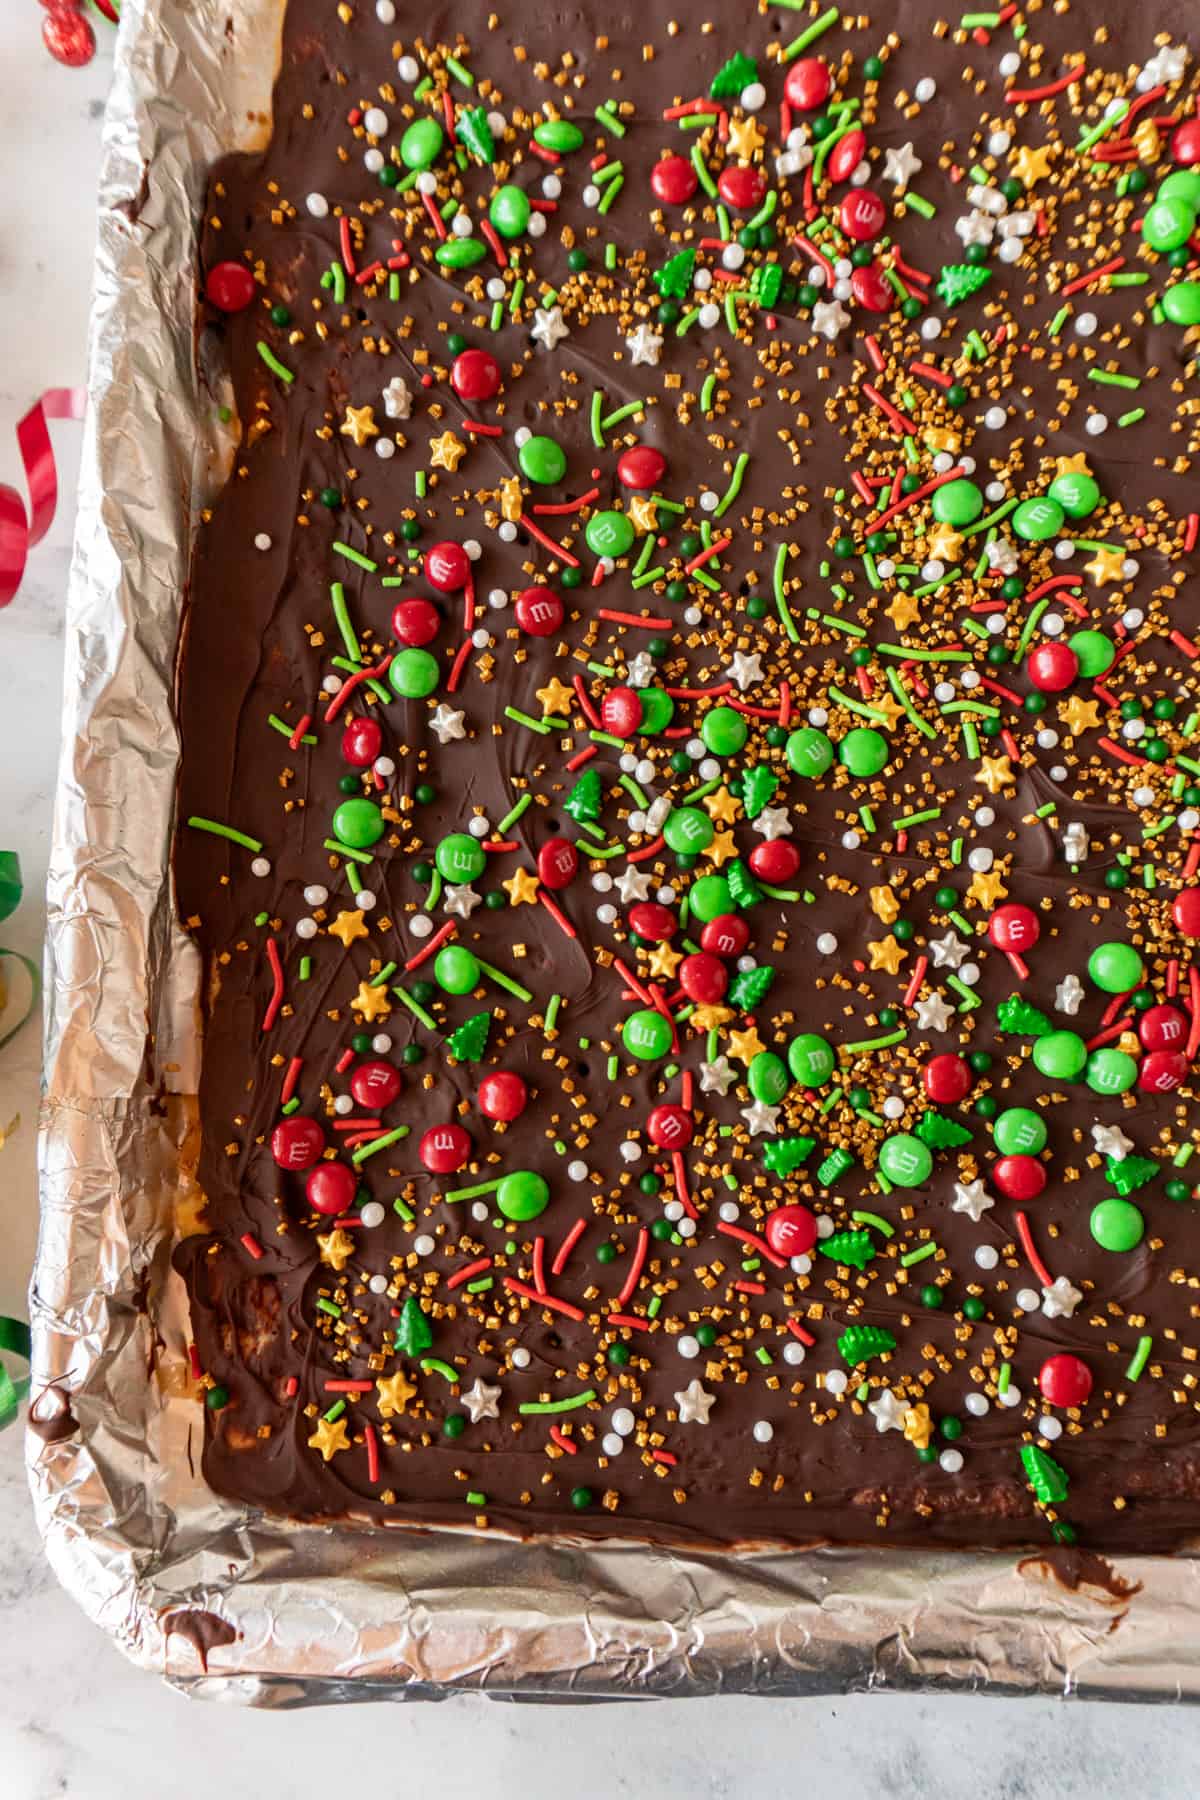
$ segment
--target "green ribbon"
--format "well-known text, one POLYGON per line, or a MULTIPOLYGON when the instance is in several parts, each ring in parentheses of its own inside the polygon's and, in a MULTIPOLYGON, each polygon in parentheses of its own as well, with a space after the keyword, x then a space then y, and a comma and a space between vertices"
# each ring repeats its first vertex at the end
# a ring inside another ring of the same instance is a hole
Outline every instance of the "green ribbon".
MULTIPOLYGON (((20 1405, 30 1390, 30 1375, 25 1375, 14 1379, 0 1361, 0 1431, 16 1421, 20 1405)), ((7 1351, 29 1361, 31 1356, 31 1336, 29 1327, 24 1322, 0 1315, 0 1351, 7 1351)))

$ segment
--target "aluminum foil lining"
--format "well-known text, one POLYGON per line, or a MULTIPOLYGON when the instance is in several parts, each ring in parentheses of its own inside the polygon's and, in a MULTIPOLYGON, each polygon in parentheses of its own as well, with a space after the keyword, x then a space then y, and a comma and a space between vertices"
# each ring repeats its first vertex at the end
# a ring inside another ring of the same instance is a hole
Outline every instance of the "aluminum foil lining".
POLYGON ((682 1554, 636 1545, 521 1544, 489 1535, 292 1526, 216 1499, 197 1475, 203 1416, 188 1376, 186 1302, 169 1257, 177 1221, 195 1207, 196 1074, 199 1060, 198 959, 175 923, 168 866, 178 747, 171 706, 174 654, 194 520, 227 472, 233 451, 194 353, 195 225, 211 160, 265 140, 284 0, 126 0, 104 146, 80 508, 68 610, 63 745, 48 893, 46 1093, 40 1135, 42 1230, 32 1293, 35 1352, 29 1467, 40 1528, 57 1575, 128 1656, 189 1693, 275 1706, 358 1699, 439 1697, 454 1687, 543 1699, 945 1688, 1169 1699, 1200 1695, 1200 1560, 1189 1558, 1063 1559, 842 1548, 798 1553, 682 1554))

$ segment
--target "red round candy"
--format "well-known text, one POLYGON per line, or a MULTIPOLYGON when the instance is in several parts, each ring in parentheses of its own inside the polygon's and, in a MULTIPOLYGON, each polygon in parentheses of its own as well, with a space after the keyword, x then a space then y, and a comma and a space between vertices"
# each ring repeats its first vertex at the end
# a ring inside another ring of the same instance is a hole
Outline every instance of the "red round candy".
POLYGON ((1016 903, 999 906, 992 914, 988 923, 988 936, 993 945, 1006 954, 1013 953, 1022 955, 1036 944, 1040 935, 1040 925, 1036 916, 1029 907, 1016 903))
POLYGON ((860 243, 873 240, 881 234, 886 224, 888 215, 886 204, 878 195, 868 188, 855 188, 845 195, 839 209, 839 221, 844 234, 860 243))
POLYGON ((430 584, 440 592, 451 593, 461 590, 466 584, 470 575, 470 560, 464 548, 456 542, 447 540, 433 545, 426 553, 424 560, 424 572, 430 584))
POLYGON ((250 269, 243 264, 232 261, 224 261, 217 264, 209 271, 205 284, 205 298, 220 310, 230 314, 243 311, 253 302, 257 285, 250 269))
POLYGON ((1175 897, 1172 909, 1174 921, 1177 929, 1187 937, 1200 938, 1200 887, 1185 888, 1175 897))
POLYGON ((1070 1353, 1060 1353, 1048 1358, 1040 1368, 1038 1379, 1042 1395, 1049 1404, 1066 1408, 1078 1408, 1086 1403, 1092 1390, 1093 1380, 1090 1369, 1079 1357, 1070 1353))
POLYGON ((619 481, 626 487, 636 491, 649 491, 658 487, 666 473, 667 463, 662 452, 650 445, 637 445, 625 451, 618 460, 617 473, 619 481))
POLYGON ((700 944, 705 951, 726 958, 740 955, 748 946, 751 935, 750 928, 744 919, 737 915, 723 913, 706 922, 700 934, 700 944))
POLYGON ((463 1167, 470 1157, 472 1145, 468 1132, 456 1122, 432 1127, 423 1134, 418 1149, 418 1154, 423 1165, 429 1172, 440 1175, 451 1174, 463 1167))
POLYGON ((561 628, 565 614, 563 603, 556 591, 547 587, 532 587, 525 590, 519 595, 515 604, 516 619, 521 629, 529 635, 540 637, 552 636, 561 628))
POLYGON ((969 1066, 963 1058, 955 1054, 947 1052, 936 1055, 925 1065, 922 1077, 926 1093, 935 1104, 952 1105, 962 1100, 970 1090, 973 1080, 969 1066))
POLYGON ((893 291, 880 270, 873 263, 862 267, 854 268, 851 275, 851 288, 854 299, 869 311, 882 314, 890 311, 894 298, 893 291))
POLYGON ((1143 1058, 1139 1069, 1138 1086, 1141 1091, 1152 1093, 1168 1093, 1180 1087, 1187 1076, 1189 1067, 1188 1060, 1182 1052, 1169 1050, 1153 1050, 1143 1058))
POLYGON ((1059 693, 1069 688, 1079 674, 1079 658, 1068 644, 1059 640, 1040 644, 1030 654, 1027 661, 1028 673, 1035 688, 1040 692, 1059 693))
POLYGON ((275 1162, 280 1168, 297 1171, 311 1167, 318 1162, 325 1148, 325 1131, 317 1119, 303 1115, 294 1115, 279 1123, 273 1130, 270 1145, 275 1162))
POLYGON ((680 155, 670 155, 658 162, 651 172, 650 179, 653 191, 657 199, 665 205, 684 205, 694 194, 698 184, 698 177, 690 161, 680 155))
POLYGON ((992 1178, 995 1184, 1006 1197, 1019 1202, 1028 1202, 1038 1197, 1046 1187, 1047 1177, 1045 1167, 1036 1157, 1018 1154, 1001 1157, 992 1168, 992 1178))
POLYGON ((353 1071, 350 1080, 350 1090, 357 1104, 369 1110, 375 1111, 384 1109, 398 1097, 402 1087, 402 1077, 393 1064, 381 1060, 362 1061, 353 1071))
POLYGON ((339 1162, 321 1162, 311 1170, 306 1183, 306 1195, 309 1205, 317 1212, 327 1216, 339 1215, 349 1210, 355 1199, 358 1186, 357 1176, 349 1165, 339 1162))
POLYGON ((782 837, 757 845, 748 858, 751 871, 760 879, 772 885, 778 885, 791 880, 799 870, 801 863, 800 851, 787 839, 782 837))
POLYGON ((1153 1006, 1140 1015, 1137 1028, 1140 1041, 1144 1049, 1151 1051, 1181 1049, 1188 1037, 1188 1022, 1184 1015, 1174 1007, 1164 1004, 1153 1006))
POLYGON ((410 598, 399 601, 393 609, 391 622, 393 634, 404 645, 410 647, 420 647, 432 642, 437 636, 440 626, 440 617, 434 604, 425 598, 410 598))
POLYGON ((630 926, 638 936, 652 942, 668 941, 678 929, 678 917, 667 907, 655 902, 640 902, 632 907, 629 916, 630 926))
POLYGON ((832 82, 828 67, 821 58, 809 57, 795 62, 789 67, 785 82, 785 96, 788 103, 794 108, 801 111, 811 111, 821 106, 831 91, 832 82))
POLYGON ((380 753, 383 739, 382 728, 375 719, 367 717, 356 717, 347 721, 342 733, 341 752, 344 760, 354 767, 364 768, 373 763, 380 753))
POLYGON ((456 356, 451 369, 451 382, 459 397, 468 402, 481 402, 491 398, 499 391, 502 379, 500 366, 495 357, 483 349, 466 349, 456 356))
POLYGON ((726 205, 739 212, 754 211, 759 206, 766 192, 766 176, 760 169, 743 165, 728 165, 722 171, 718 179, 719 195, 726 205))
POLYGON ((1200 163, 1200 118, 1192 118, 1179 125, 1172 134, 1170 145, 1172 159, 1178 166, 1187 167, 1200 163))
POLYGON ((43 22, 42 32, 44 44, 54 58, 65 66, 73 68, 85 66, 93 59, 96 46, 95 34, 89 21, 73 8, 64 6, 51 11, 43 22))
POLYGON ((690 1113, 680 1105, 663 1103, 653 1108, 647 1119, 647 1133, 654 1146, 673 1152, 684 1148, 693 1140, 694 1126, 690 1113))
POLYGON ((831 154, 827 167, 830 178, 836 182, 848 180, 866 153, 866 140, 864 132, 857 127, 839 141, 831 154))
POLYGON ((808 1207, 800 1204, 790 1204, 775 1208, 767 1218, 764 1234, 769 1247, 778 1255, 789 1258, 809 1254, 817 1240, 817 1224, 815 1216, 808 1207))
POLYGON ((719 1002, 727 989, 729 976, 726 966, 719 958, 709 953, 701 951, 686 956, 678 967, 678 980, 688 998, 698 1005, 711 1005, 719 1002))
POLYGON ((527 1084, 521 1076, 512 1071, 496 1071, 485 1076, 478 1088, 478 1103, 485 1116, 496 1121, 511 1122, 521 1115, 528 1103, 529 1095, 527 1084))
POLYGON ((537 871, 540 880, 545 887, 556 891, 567 887, 578 873, 579 861, 578 854, 573 844, 564 838, 556 837, 548 840, 539 850, 537 860, 537 871))
POLYGON ((601 703, 601 719, 604 729, 611 734, 622 737, 630 736, 640 728, 644 714, 644 706, 638 691, 628 686, 619 686, 609 689, 601 703))

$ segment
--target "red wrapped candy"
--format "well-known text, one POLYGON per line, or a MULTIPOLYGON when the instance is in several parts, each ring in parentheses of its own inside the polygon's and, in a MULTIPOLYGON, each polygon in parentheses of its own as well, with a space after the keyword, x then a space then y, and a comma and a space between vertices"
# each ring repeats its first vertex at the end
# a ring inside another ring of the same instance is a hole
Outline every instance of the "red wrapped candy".
POLYGON ((1171 156, 1176 165, 1182 167, 1190 167, 1200 163, 1200 118, 1195 117, 1180 124, 1173 133, 1170 142, 1171 156))
POLYGON ((326 1144, 325 1132, 319 1121, 312 1117, 296 1114, 280 1122, 272 1132, 270 1145, 275 1164, 284 1169, 297 1171, 309 1168, 319 1161, 326 1144))
POLYGON ((817 1241, 817 1224, 815 1216, 808 1207, 801 1204, 791 1204, 776 1208, 767 1218, 764 1235, 769 1246, 777 1255, 789 1258, 809 1254, 817 1241))
POLYGON ((470 1157, 472 1145, 468 1132, 456 1122, 432 1127, 423 1134, 418 1147, 418 1154, 423 1165, 429 1172, 439 1175, 451 1174, 463 1167, 470 1157))
POLYGON ((256 282, 250 269, 242 263, 227 260, 216 264, 209 272, 205 284, 205 296, 208 302, 227 314, 242 312, 251 304, 255 296, 256 282))
POLYGON ((355 1200, 358 1185, 357 1176, 351 1167, 342 1162, 321 1162, 309 1172, 306 1184, 306 1197, 313 1210, 325 1216, 335 1216, 347 1212, 355 1200))
POLYGON ((694 194, 698 184, 698 177, 690 161, 680 155, 670 155, 658 162, 651 172, 650 181, 655 196, 663 205, 684 205, 694 194))
POLYGON ((647 1118, 647 1133, 654 1146, 673 1152, 684 1148, 693 1140, 694 1126, 690 1113, 680 1105, 664 1103, 654 1107, 647 1118))
POLYGON ((930 1100, 939 1105, 952 1105, 962 1100, 970 1090, 973 1081, 969 1066, 961 1056, 948 1052, 933 1056, 923 1069, 923 1085, 930 1100))
POLYGON ((382 728, 375 719, 367 717, 356 717, 349 720, 344 727, 341 742, 341 752, 343 759, 353 767, 362 768, 370 766, 380 754, 383 739, 382 728))
POLYGON ((481 1110, 488 1118, 503 1122, 511 1122, 521 1115, 528 1103, 529 1095, 527 1084, 521 1076, 511 1071, 496 1071, 485 1076, 478 1088, 478 1102, 481 1110))
POLYGON ((402 1078, 395 1066, 383 1060, 368 1060, 356 1066, 350 1078, 350 1090, 357 1104, 370 1111, 379 1111, 390 1105, 401 1092, 402 1078))
POLYGON ((465 401, 476 403, 492 398, 500 389, 502 378, 500 366, 495 357, 485 350, 468 348, 457 355, 451 369, 451 381, 456 393, 465 401))
POLYGON ((1089 1398, 1093 1384, 1092 1372, 1080 1357, 1070 1353, 1059 1353, 1047 1359, 1041 1366, 1038 1379, 1042 1395, 1049 1404, 1065 1408, 1081 1408, 1089 1398))

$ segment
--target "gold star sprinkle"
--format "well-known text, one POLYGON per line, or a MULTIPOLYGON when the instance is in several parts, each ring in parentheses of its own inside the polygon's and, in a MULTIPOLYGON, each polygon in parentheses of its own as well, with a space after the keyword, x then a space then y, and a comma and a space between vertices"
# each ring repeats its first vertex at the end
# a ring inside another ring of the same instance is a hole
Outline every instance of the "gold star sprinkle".
POLYGON ((750 162, 761 148, 765 140, 761 129, 753 118, 730 121, 728 132, 728 145, 730 153, 744 161, 750 162))
POLYGON ((318 1420, 314 1433, 307 1441, 310 1447, 318 1450, 327 1464, 338 1451, 350 1449, 345 1418, 340 1416, 336 1421, 330 1421, 324 1418, 318 1420))
POLYGON ((553 676, 546 685, 536 690, 536 696, 543 706, 543 715, 564 714, 568 716, 574 699, 573 691, 559 680, 557 676, 553 676))
POLYGON ((1121 550, 1097 550, 1090 561, 1084 565, 1086 572, 1092 576, 1098 587, 1103 588, 1124 578, 1125 553, 1121 550))
POLYGON ((702 1033, 717 1029, 735 1016, 731 1009, 718 1003, 695 1005, 687 1024, 696 1031, 702 1033))
POLYGON ((1004 883, 1002 871, 993 870, 986 872, 976 872, 966 892, 966 899, 990 910, 1006 897, 1008 890, 1004 883))
POLYGON ((368 930, 363 912, 359 910, 341 910, 328 929, 330 935, 339 939, 347 950, 352 942, 368 936, 368 930))
POLYGON ((1091 475, 1091 472, 1086 453, 1081 451, 1069 456, 1061 456, 1055 459, 1055 476, 1060 477, 1064 475, 1077 474, 1091 475))
POLYGON ((359 986, 357 994, 351 1002, 352 1009, 361 1013, 366 1020, 371 1022, 389 1016, 391 1008, 389 998, 385 986, 374 986, 364 980, 359 986))
POLYGON ((648 969, 652 976, 669 980, 673 978, 683 955, 664 943, 658 945, 648 954, 648 969))
POLYGON ((416 1385, 409 1381, 402 1369, 387 1378, 377 1378, 376 1385, 378 1392, 378 1409, 382 1419, 400 1415, 405 1411, 407 1404, 418 1392, 416 1385))
POLYGON ((886 614, 898 631, 904 632, 920 614, 920 604, 911 594, 898 592, 885 610, 886 614))
POLYGON ((703 805, 713 822, 721 824, 730 824, 736 818, 740 803, 724 784, 704 798, 703 805))
POLYGON ((948 564, 956 561, 964 541, 963 535, 951 525, 943 522, 938 524, 928 538, 926 549, 927 556, 941 560, 948 564))
POLYGON ((1000 755, 993 758, 985 756, 981 758, 979 771, 974 778, 976 782, 984 785, 989 793, 994 796, 1000 793, 1008 786, 1016 783, 1008 755, 1000 755))
POLYGON ((1050 172, 1050 164, 1052 153, 1052 145, 1044 144, 1035 149, 1027 145, 1021 146, 1014 155, 1012 161, 1012 173, 1028 188, 1033 186, 1039 181, 1047 178, 1050 172))
POLYGON ((892 925, 899 916, 900 910, 899 903, 890 885, 870 887, 869 899, 873 912, 885 925, 892 925))
POLYGON ((626 515, 638 533, 651 533, 657 529, 657 510, 655 501, 650 496, 636 496, 629 501, 625 509, 626 515))
POLYGON ((737 857, 738 852, 732 831, 718 831, 704 853, 718 869, 728 861, 737 857))
POLYGON ((339 1226, 329 1233, 317 1235, 317 1242, 322 1262, 340 1273, 354 1252, 354 1242, 350 1235, 339 1226))
POLYGON ((898 972, 901 964, 907 955, 907 951, 893 935, 881 940, 867 943, 871 971, 882 970, 894 975, 898 972))
POLYGON ((522 516, 523 498, 519 479, 514 476, 502 480, 498 489, 498 495, 502 519, 514 523, 519 522, 522 516))
POLYGON ((748 1030, 730 1033, 728 1041, 728 1053, 748 1065, 756 1055, 761 1054, 765 1047, 753 1023, 748 1030))
POLYGON ((1077 695, 1073 695, 1067 700, 1059 703, 1058 711, 1060 720, 1072 735, 1077 736, 1087 730, 1099 729, 1101 724, 1098 701, 1086 700, 1077 695))
POLYGON ((452 431, 448 430, 430 441, 430 463, 432 468, 445 470, 453 473, 467 453, 467 446, 458 439, 452 431))
POLYGON ((504 881, 500 884, 508 894, 512 905, 535 904, 539 884, 536 876, 529 870, 518 868, 510 879, 504 881))
POLYGON ((368 405, 360 407, 347 406, 344 421, 340 427, 341 433, 351 438, 356 446, 361 448, 373 437, 378 435, 378 428, 374 422, 373 406, 368 405))
POLYGON ((932 1432, 932 1421, 928 1404, 923 1402, 906 1410, 903 1421, 903 1437, 919 1449, 927 1448, 932 1432))

